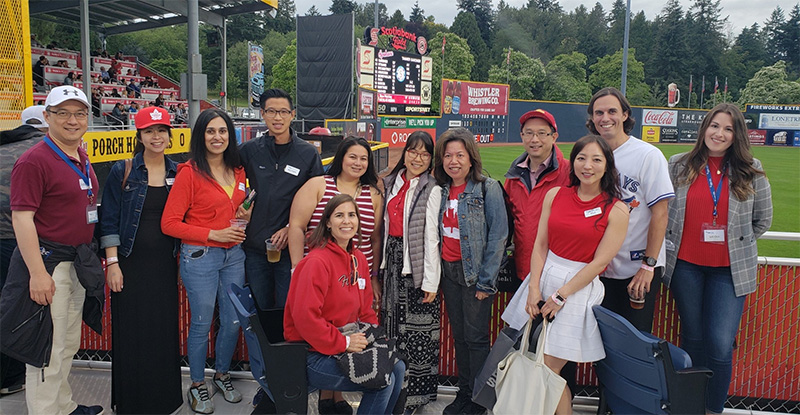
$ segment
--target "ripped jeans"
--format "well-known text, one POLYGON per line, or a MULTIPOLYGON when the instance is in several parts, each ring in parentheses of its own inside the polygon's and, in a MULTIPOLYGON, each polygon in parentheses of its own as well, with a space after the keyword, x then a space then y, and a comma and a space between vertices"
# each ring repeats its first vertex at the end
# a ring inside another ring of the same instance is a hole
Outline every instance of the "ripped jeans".
POLYGON ((245 255, 240 245, 229 248, 211 247, 182 244, 180 264, 181 278, 186 289, 191 313, 191 323, 187 340, 188 357, 192 382, 203 382, 205 365, 207 355, 209 334, 213 322, 215 302, 219 304, 220 323, 215 346, 215 368, 217 373, 228 373, 237 342, 240 322, 226 291, 231 284, 244 285, 245 279, 244 263, 245 255))

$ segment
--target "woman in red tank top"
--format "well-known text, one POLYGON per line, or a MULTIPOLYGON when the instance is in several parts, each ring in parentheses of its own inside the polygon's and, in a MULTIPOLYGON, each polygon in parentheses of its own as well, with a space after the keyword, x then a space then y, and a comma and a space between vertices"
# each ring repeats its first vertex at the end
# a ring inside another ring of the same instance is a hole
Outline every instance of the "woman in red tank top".
MULTIPOLYGON (((619 199, 619 176, 614 165, 613 152, 601 136, 590 135, 582 138, 575 144, 570 155, 570 186, 565 188, 556 187, 550 190, 545 197, 537 236, 532 254, 526 311, 532 318, 541 313, 552 321, 548 328, 544 352, 544 363, 557 374, 568 361, 583 362, 597 361, 605 357, 599 332, 591 307, 602 302, 604 290, 598 276, 619 250, 626 235, 629 211, 619 199), (547 300, 540 309, 539 304, 543 298, 547 300)), ((571 393, 565 388, 555 414, 571 412, 571 393)))

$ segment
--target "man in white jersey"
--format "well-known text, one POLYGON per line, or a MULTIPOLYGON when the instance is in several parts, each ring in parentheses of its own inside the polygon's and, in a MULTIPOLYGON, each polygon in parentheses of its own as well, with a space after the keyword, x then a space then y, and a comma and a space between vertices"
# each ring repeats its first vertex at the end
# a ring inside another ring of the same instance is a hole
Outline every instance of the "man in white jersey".
POLYGON ((591 133, 602 136, 613 150, 616 168, 619 172, 622 197, 630 210, 630 219, 626 237, 622 247, 601 277, 606 292, 602 305, 626 318, 639 330, 651 332, 656 296, 660 288, 666 258, 664 243, 668 217, 668 200, 674 197, 674 190, 669 177, 667 160, 659 149, 629 134, 635 124, 628 101, 617 88, 604 88, 593 95, 588 107, 589 118, 586 124, 591 133), (645 300, 643 309, 634 309, 629 298, 645 300))

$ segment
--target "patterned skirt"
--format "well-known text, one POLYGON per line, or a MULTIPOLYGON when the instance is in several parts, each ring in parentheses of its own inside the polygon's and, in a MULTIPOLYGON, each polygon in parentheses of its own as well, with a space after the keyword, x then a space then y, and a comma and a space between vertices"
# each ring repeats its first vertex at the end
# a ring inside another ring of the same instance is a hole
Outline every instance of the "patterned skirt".
POLYGON ((407 392, 406 409, 413 409, 436 399, 438 383, 438 372, 440 341, 440 300, 438 296, 432 303, 423 304, 424 292, 419 288, 415 288, 411 275, 402 275, 403 261, 403 238, 389 236, 385 250, 387 265, 384 275, 382 293, 381 318, 389 337, 397 339, 398 348, 407 356, 407 392))

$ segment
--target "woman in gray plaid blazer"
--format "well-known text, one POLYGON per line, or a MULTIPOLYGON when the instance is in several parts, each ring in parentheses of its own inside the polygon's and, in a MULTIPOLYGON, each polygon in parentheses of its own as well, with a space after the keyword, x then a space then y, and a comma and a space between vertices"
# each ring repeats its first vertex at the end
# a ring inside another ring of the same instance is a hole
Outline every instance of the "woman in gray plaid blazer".
POLYGON ((667 260, 664 284, 669 287, 675 299, 681 322, 682 347, 689 353, 695 366, 704 366, 714 370, 706 394, 707 413, 721 413, 726 400, 732 372, 732 350, 747 294, 754 292, 757 285, 757 239, 771 226, 772 208, 770 185, 759 161, 751 155, 745 119, 737 106, 725 103, 717 106, 708 113, 701 124, 696 145, 692 151, 670 157, 669 170, 677 198, 669 203, 669 221, 666 237, 667 260))

